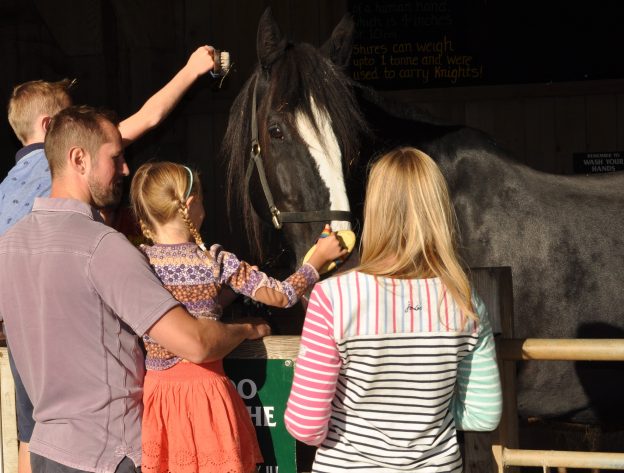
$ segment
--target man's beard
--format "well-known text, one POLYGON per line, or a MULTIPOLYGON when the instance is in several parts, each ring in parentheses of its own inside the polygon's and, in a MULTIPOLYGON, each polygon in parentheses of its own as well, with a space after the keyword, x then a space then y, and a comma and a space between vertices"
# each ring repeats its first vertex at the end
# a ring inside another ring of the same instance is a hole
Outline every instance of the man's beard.
POLYGON ((112 189, 106 188, 94 179, 90 178, 89 181, 89 187, 93 203, 96 208, 100 209, 108 207, 115 207, 120 203, 123 191, 123 182, 121 178, 113 184, 112 189))

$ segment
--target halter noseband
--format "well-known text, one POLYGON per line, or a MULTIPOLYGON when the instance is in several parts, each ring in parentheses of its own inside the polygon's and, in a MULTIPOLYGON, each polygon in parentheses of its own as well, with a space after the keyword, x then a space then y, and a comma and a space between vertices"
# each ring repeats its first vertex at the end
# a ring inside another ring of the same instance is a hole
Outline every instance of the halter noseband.
POLYGON ((251 158, 247 167, 246 174, 246 184, 249 193, 249 184, 254 166, 256 167, 260 181, 271 215, 271 221, 276 229, 281 229, 284 223, 326 222, 334 220, 345 221, 350 221, 351 217, 351 211, 326 210, 322 210, 299 212, 282 212, 276 206, 267 180, 262 158, 261 149, 258 138, 257 114, 256 109, 256 99, 258 80, 258 76, 254 83, 251 114, 251 158))

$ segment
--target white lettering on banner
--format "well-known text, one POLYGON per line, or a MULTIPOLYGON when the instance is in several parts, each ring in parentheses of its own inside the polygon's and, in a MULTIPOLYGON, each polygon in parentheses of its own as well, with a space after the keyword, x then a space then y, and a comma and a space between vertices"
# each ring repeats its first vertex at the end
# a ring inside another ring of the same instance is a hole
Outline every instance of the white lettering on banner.
POLYGON ((244 399, 247 400, 255 397, 257 393, 257 386, 253 380, 249 379, 243 379, 236 383, 231 380, 240 396, 244 399))
POLYGON ((255 426, 275 427, 277 425, 274 419, 274 407, 262 406, 246 406, 249 413, 255 426))
POLYGON ((279 471, 279 466, 274 466, 261 465, 257 466, 257 472, 272 473, 278 473, 279 471))

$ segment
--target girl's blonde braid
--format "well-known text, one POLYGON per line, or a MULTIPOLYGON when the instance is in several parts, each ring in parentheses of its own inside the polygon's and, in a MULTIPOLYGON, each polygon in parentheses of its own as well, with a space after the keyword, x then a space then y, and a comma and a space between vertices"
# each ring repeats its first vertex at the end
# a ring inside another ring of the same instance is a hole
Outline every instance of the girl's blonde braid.
POLYGON ((139 218, 138 220, 141 230, 142 233, 147 239, 152 241, 152 243, 156 243, 155 237, 154 236, 151 230, 148 226, 144 221, 143 219, 139 218))
POLYGON ((181 201, 179 201, 179 208, 178 210, 182 217, 182 218, 187 226, 196 243, 203 251, 207 251, 207 250, 199 232, 191 220, 188 214, 188 210, 185 204, 181 201))

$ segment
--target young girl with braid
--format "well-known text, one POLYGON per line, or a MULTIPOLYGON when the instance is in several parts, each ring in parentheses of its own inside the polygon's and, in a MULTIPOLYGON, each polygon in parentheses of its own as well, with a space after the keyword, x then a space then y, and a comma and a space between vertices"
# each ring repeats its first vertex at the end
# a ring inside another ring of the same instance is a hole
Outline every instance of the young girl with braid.
MULTIPOLYGON (((280 307, 291 307, 319 277, 317 270, 327 263, 346 255, 335 235, 319 240, 316 251, 308 261, 287 279, 281 282, 269 277, 217 245, 206 248, 198 231, 204 218, 201 189, 198 177, 189 167, 169 162, 145 163, 136 172, 131 185, 131 202, 143 234, 155 244, 141 246, 157 275, 169 291, 196 317, 219 319, 222 310, 217 298, 225 285, 262 303, 280 307)), ((224 373, 221 360, 198 365, 179 358, 168 352, 146 336, 144 340, 147 352, 142 433, 143 454, 142 469, 144 473, 212 472, 251 473, 262 459, 251 420, 242 400, 224 373)))

